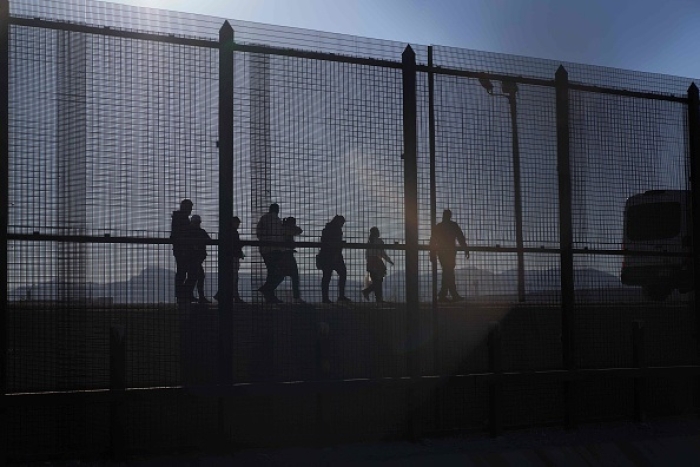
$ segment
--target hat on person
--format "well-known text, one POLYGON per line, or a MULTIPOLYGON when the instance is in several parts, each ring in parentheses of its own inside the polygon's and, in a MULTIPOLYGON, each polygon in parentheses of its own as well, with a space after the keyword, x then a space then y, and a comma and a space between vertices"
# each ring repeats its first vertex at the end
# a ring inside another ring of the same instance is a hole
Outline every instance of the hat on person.
POLYGON ((198 215, 193 215, 191 218, 191 223, 201 223, 201 217, 198 215))

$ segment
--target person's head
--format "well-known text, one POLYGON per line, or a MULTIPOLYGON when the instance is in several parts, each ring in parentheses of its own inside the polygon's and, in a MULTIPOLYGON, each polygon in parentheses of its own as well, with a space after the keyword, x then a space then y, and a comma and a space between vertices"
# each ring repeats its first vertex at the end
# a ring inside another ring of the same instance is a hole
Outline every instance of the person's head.
POLYGON ((269 208, 269 212, 272 213, 278 214, 279 212, 279 205, 276 203, 272 203, 269 208))
POLYGON ((241 223, 241 221, 239 217, 235 216, 232 219, 233 230, 234 229, 238 229, 241 223))
POLYGON ((341 227, 344 225, 345 221, 345 220, 344 216, 340 215, 336 215, 332 220, 331 223, 335 224, 341 227))
POLYGON ((183 199, 180 204, 180 211, 185 212, 188 216, 191 212, 193 207, 193 202, 189 199, 183 199))
POLYGON ((379 229, 375 226, 370 229, 370 239, 378 238, 380 237, 380 233, 379 229))
POLYGON ((197 227, 201 225, 201 217, 198 215, 193 215, 190 220, 191 224, 197 227))
POLYGON ((285 226, 292 226, 292 227, 296 226, 296 220, 295 218, 290 216, 290 217, 285 218, 283 222, 285 226))
POLYGON ((452 214, 451 210, 447 209, 446 208, 443 212, 442 219, 443 221, 447 221, 451 220, 452 214))

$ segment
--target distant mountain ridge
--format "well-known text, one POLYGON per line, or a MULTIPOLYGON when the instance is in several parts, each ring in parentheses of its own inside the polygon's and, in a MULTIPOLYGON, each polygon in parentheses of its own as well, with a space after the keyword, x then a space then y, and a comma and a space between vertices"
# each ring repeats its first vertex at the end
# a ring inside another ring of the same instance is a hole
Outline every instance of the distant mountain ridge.
MULTIPOLYGON (((157 267, 147 267, 137 275, 125 281, 117 281, 105 284, 90 282, 84 285, 84 295, 89 300, 105 300, 117 303, 174 303, 174 271, 157 267)), ((466 296, 509 295, 517 293, 517 270, 507 270, 501 273, 470 267, 456 270, 456 280, 459 292, 466 296)), ((576 290, 639 290, 623 286, 617 277, 605 272, 590 268, 574 270, 574 282, 576 290)), ((49 281, 29 286, 16 287, 9 292, 8 299, 12 301, 29 300, 51 301, 59 299, 60 288, 68 286, 58 281, 49 281)), ((560 288, 560 269, 554 268, 543 270, 525 270, 526 294, 557 292, 560 288)), ((404 271, 398 269, 385 278, 385 298, 401 302, 405 296, 404 271)), ((303 298, 308 301, 320 301, 320 270, 309 273, 302 273, 300 278, 303 298)), ((244 298, 252 298, 252 276, 246 272, 240 274, 239 289, 244 298)), ((430 296, 431 273, 419 274, 420 296, 424 301, 430 296)), ((361 300, 360 290, 364 286, 361 281, 349 279, 346 288, 348 296, 355 300, 361 300)), ((218 283, 218 273, 212 273, 206 277, 206 296, 213 297, 218 283)), ((277 291, 281 299, 291 298, 291 282, 287 279, 277 291)), ((331 283, 331 297, 335 296, 336 278, 331 283)), ((263 281, 263 277, 256 280, 256 287, 263 281)), ((439 274, 438 285, 442 279, 439 274)))

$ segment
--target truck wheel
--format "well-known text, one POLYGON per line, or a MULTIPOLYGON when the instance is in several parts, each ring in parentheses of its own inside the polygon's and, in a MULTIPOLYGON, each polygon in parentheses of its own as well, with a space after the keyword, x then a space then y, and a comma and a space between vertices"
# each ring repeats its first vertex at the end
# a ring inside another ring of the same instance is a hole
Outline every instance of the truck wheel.
POLYGON ((643 292, 646 298, 655 301, 664 301, 671 294, 672 290, 671 286, 660 284, 656 284, 643 287, 643 292))

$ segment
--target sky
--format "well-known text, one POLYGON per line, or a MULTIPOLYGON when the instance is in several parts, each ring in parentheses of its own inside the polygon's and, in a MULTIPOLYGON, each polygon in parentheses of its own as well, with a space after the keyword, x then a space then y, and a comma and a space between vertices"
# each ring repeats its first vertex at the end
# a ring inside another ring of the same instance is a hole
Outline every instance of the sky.
POLYGON ((120 0, 113 2, 242 20, 425 45, 440 45, 558 60, 694 78, 700 76, 700 60, 696 59, 700 38, 700 1, 694 0, 492 0, 353 0, 346 1, 311 0, 120 0))

